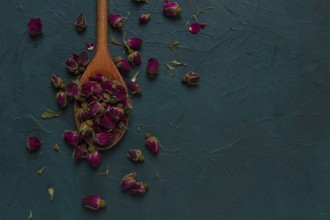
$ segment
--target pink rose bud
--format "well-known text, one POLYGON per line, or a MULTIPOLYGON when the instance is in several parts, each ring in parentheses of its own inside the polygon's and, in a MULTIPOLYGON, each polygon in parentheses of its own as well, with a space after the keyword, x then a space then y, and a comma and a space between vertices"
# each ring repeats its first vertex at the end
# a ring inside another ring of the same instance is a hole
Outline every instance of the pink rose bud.
POLYGON ((88 146, 88 151, 87 160, 89 164, 93 167, 97 167, 101 164, 102 158, 101 154, 95 147, 91 146, 89 148, 88 146))
POLYGON ((143 42, 141 38, 128 38, 126 42, 127 45, 130 49, 135 50, 139 49, 141 47, 142 43, 143 42))
POLYGON ((128 74, 130 72, 131 68, 130 64, 129 63, 126 59, 119 56, 120 57, 116 57, 114 60, 115 63, 117 68, 118 68, 119 72, 123 74, 128 74))
POLYGON ((175 17, 179 15, 182 11, 182 9, 177 2, 166 0, 165 0, 163 6, 163 11, 165 15, 165 16, 170 17, 175 17))
POLYGON ((66 131, 63 136, 65 142, 71 145, 71 146, 76 147, 79 145, 80 141, 80 137, 77 131, 72 131, 68 130, 70 131, 66 131))
POLYGON ((159 63, 157 59, 155 58, 151 58, 148 60, 147 69, 147 73, 150 78, 152 78, 158 75, 159 69, 159 63))
POLYGON ((123 118, 124 114, 124 110, 121 108, 117 107, 113 107, 106 113, 107 115, 108 116, 109 116, 113 122, 118 122, 123 118))
POLYGON ((69 85, 67 86, 66 95, 70 98, 76 100, 78 100, 80 96, 80 94, 78 86, 78 82, 76 81, 71 81, 69 85))
POLYGON ((79 66, 86 67, 88 65, 89 61, 88 54, 84 51, 82 52, 81 52, 78 58, 77 62, 79 66))
POLYGON ((88 51, 92 51, 94 48, 94 43, 90 43, 92 42, 86 44, 86 48, 88 51))
POLYGON ((77 18, 75 24, 77 31, 80 32, 84 31, 84 30, 86 27, 87 26, 86 19, 83 13, 81 13, 77 18))
POLYGON ((126 88, 121 85, 117 85, 112 92, 116 99, 119 101, 123 102, 124 99, 126 99, 127 93, 126 88))
POLYGON ((141 61, 141 56, 140 52, 131 50, 129 52, 128 59, 134 66, 138 66, 141 65, 142 59, 141 61))
POLYGON ((133 149, 129 149, 127 156, 131 159, 136 162, 140 161, 144 161, 144 155, 143 157, 142 152, 141 150, 133 149))
POLYGON ((182 83, 186 83, 188 85, 195 85, 199 84, 199 81, 200 77, 198 73, 191 71, 189 72, 187 72, 184 76, 183 75, 181 79, 182 83))
POLYGON ((77 62, 76 61, 72 59, 68 59, 65 63, 65 65, 69 72, 74 73, 76 75, 80 73, 78 69, 78 67, 79 67, 77 62))
POLYGON ((77 113, 81 121, 83 122, 87 120, 92 118, 89 113, 89 109, 81 108, 80 108, 77 113))
POLYGON ((108 131, 110 131, 114 129, 115 128, 115 124, 111 119, 111 118, 106 115, 103 116, 97 119, 97 124, 98 126, 103 128, 108 131))
POLYGON ((87 150, 85 146, 79 145, 81 146, 77 146, 75 149, 74 154, 74 158, 75 160, 79 160, 87 157, 87 150))
POLYGON ((66 107, 68 102, 67 97, 64 91, 60 90, 56 93, 56 97, 57 103, 61 108, 65 108, 66 107))
POLYGON ((150 151, 154 154, 158 154, 160 150, 160 144, 157 138, 153 136, 149 135, 151 134, 146 133, 145 136, 145 144, 150 151))
POLYGON ((113 14, 109 13, 108 18, 109 23, 113 28, 120 29, 123 27, 123 17, 119 15, 115 14, 113 14))
POLYGON ((109 92, 112 92, 115 86, 114 82, 110 80, 106 80, 102 82, 101 85, 102 89, 103 89, 109 92))
POLYGON ((125 176, 124 176, 121 182, 121 189, 122 191, 126 191, 132 187, 136 182, 136 173, 134 172, 129 174, 125 176))
POLYGON ((141 14, 139 17, 139 23, 142 24, 146 24, 150 21, 151 17, 151 14, 149 13, 145 14, 141 14))
POLYGON ((130 188, 130 192, 131 194, 142 195, 145 193, 146 189, 150 188, 148 187, 150 186, 146 183, 141 182, 137 182, 130 188))
POLYGON ((200 30, 205 28, 207 25, 208 24, 193 23, 191 25, 190 23, 189 30, 190 32, 194 34, 198 34, 196 33, 200 32, 200 30))
POLYGON ((30 36, 35 36, 41 34, 43 31, 41 19, 36 17, 37 18, 31 18, 28 24, 28 28, 30 36))
POLYGON ((140 86, 137 82, 130 81, 129 80, 126 84, 129 92, 132 94, 141 94, 142 92, 142 90, 140 86))
POLYGON ((92 120, 88 120, 82 123, 81 124, 79 130, 79 134, 81 138, 86 138, 92 135, 93 133, 93 128, 92 130, 93 122, 92 120))
POLYGON ((87 197, 82 199, 81 201, 84 207, 90 208, 91 209, 96 210, 98 209, 106 206, 106 201, 103 199, 98 195, 91 195, 87 197))
POLYGON ((54 74, 51 77, 52 85, 53 83, 54 88, 59 89, 65 89, 65 80, 59 76, 54 74))
POLYGON ((30 136, 27 138, 26 145, 27 149, 30 151, 34 151, 38 150, 41 146, 42 143, 40 139, 36 136, 30 136))
POLYGON ((105 110, 104 111, 104 107, 101 103, 94 101, 96 102, 91 102, 89 105, 89 116, 91 117, 95 117, 99 116, 103 114, 105 110))
POLYGON ((93 138, 93 142, 103 147, 106 146, 107 146, 111 143, 112 139, 112 133, 108 132, 99 132, 101 133, 96 133, 93 138))
POLYGON ((97 73, 94 75, 89 77, 89 80, 92 81, 99 83, 102 83, 104 80, 105 79, 102 73, 97 73))

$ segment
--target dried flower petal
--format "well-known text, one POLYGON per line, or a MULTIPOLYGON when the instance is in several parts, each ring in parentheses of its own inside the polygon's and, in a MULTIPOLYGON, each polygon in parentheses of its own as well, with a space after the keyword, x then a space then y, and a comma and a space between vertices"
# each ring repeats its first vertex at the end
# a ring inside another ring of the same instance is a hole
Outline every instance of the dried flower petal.
POLYGON ((141 65, 142 59, 141 61, 141 56, 140 52, 131 50, 129 52, 128 59, 134 66, 138 66, 141 65))
POLYGON ((150 186, 146 183, 140 182, 136 182, 130 189, 130 193, 132 194, 139 195, 143 195, 145 193, 146 189, 150 188, 148 187, 150 186))
POLYGON ((50 199, 53 200, 53 198, 55 191, 53 187, 49 188, 48 187, 48 192, 50 196, 50 199))
POLYGON ((30 136, 27 138, 26 145, 26 146, 29 151, 35 151, 39 149, 41 147, 42 143, 40 139, 36 136, 30 136))
POLYGON ((122 191, 126 191, 132 187, 136 182, 136 172, 134 172, 129 174, 125 176, 124 176, 121 182, 121 189, 122 191))
POLYGON ((146 24, 150 21, 151 17, 151 14, 149 13, 145 13, 147 14, 141 14, 139 17, 139 23, 142 24, 146 24))
POLYGON ((86 48, 88 51, 92 51, 93 50, 95 45, 93 45, 95 44, 91 42, 86 44, 86 48))
POLYGON ((139 161, 144 161, 144 155, 143 157, 142 152, 141 150, 133 149, 129 149, 127 156, 131 159, 136 162, 139 161))
POLYGON ((189 30, 190 32, 194 34, 198 34, 196 33, 200 32, 200 30, 205 28, 207 25, 208 24, 203 23, 205 24, 196 23, 192 23, 191 25, 190 23, 189 30))
POLYGON ((109 167, 107 163, 106 170, 104 172, 100 173, 97 174, 99 175, 103 175, 108 176, 109 174, 109 167))
POLYGON ((34 17, 36 18, 31 18, 28 24, 28 28, 30 36, 35 36, 41 34, 43 32, 42 23, 40 18, 34 17))
POLYGON ((45 166, 43 167, 37 171, 38 176, 39 175, 43 175, 43 174, 47 167, 45 166))
POLYGON ((63 136, 65 142, 69 144, 74 147, 77 147, 79 145, 80 141, 80 137, 77 131, 66 131, 63 136))
POLYGON ((109 23, 113 28, 120 29, 123 27, 123 17, 119 15, 115 14, 113 14, 109 13, 108 18, 109 23))
POLYGON ((78 32, 80 32, 84 31, 85 27, 86 29, 87 24, 86 19, 83 13, 81 13, 77 18, 75 22, 75 25, 78 32))
POLYGON ((90 208, 91 209, 96 210, 98 209, 106 206, 106 201, 103 199, 98 195, 91 195, 89 196, 88 196, 82 199, 81 201, 84 207, 90 208))
POLYGON ((163 11, 165 16, 170 17, 175 17, 179 15, 182 11, 182 9, 177 2, 172 1, 168 0, 165 0, 163 6, 163 11))
POLYGON ((147 68, 147 72, 148 76, 152 78, 158 75, 159 69, 159 63, 157 59, 155 58, 150 58, 148 61, 147 68))
POLYGON ((126 42, 126 44, 130 49, 135 50, 139 49, 141 47, 143 40, 140 38, 135 38, 131 37, 133 38, 128 38, 126 42))
POLYGON ((160 150, 160 144, 157 138, 153 136, 149 135, 151 134, 146 133, 145 136, 145 144, 150 151, 154 154, 158 154, 160 150))
POLYGON ((54 144, 53 147, 54 150, 60 153, 61 151, 58 144, 54 144))
POLYGON ((183 75, 181 79, 182 83, 186 83, 188 85, 198 85, 199 83, 199 81, 200 77, 198 73, 191 71, 187 72, 184 76, 183 75))
POLYGON ((64 89, 65 87, 65 80, 59 76, 54 74, 51 77, 52 85, 53 83, 54 88, 59 89, 64 89))
POLYGON ((48 119, 58 117, 61 113, 60 111, 59 113, 52 111, 53 110, 47 108, 42 114, 41 117, 44 119, 48 119))
POLYGON ((114 59, 116 66, 118 69, 120 73, 124 74, 128 74, 130 72, 131 68, 131 67, 129 63, 126 59, 119 56, 114 59))
POLYGON ((112 37, 110 42, 115 45, 119 45, 118 46, 123 44, 118 41, 118 40, 113 37, 112 37))
POLYGON ((61 108, 65 108, 67 106, 68 102, 67 97, 64 91, 60 90, 56 93, 56 99, 57 103, 61 108))
POLYGON ((94 147, 90 146, 88 149, 88 151, 87 158, 86 158, 89 164, 93 167, 97 167, 101 164, 102 158, 101 153, 94 147))

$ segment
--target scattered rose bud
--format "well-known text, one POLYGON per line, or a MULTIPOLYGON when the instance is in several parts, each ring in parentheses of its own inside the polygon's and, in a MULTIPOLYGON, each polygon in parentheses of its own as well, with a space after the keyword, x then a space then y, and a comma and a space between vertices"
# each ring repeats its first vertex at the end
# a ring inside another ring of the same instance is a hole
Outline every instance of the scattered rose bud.
POLYGON ((66 94, 68 97, 75 100, 79 99, 80 95, 79 89, 78 87, 78 83, 80 82, 76 81, 72 81, 67 87, 66 94))
POLYGON ((91 209, 96 210, 98 209, 106 206, 106 201, 103 199, 98 195, 89 195, 91 196, 86 196, 88 197, 82 199, 81 201, 84 207, 86 207, 91 209))
POLYGON ((42 143, 40 139, 36 136, 30 136, 27 138, 26 145, 27 149, 30 151, 34 151, 38 150, 41 146, 42 143))
POLYGON ((148 148, 153 154, 158 154, 160 150, 160 144, 157 138, 153 136, 149 135, 151 134, 146 133, 145 136, 145 144, 148 148))
POLYGON ((65 108, 67 106, 68 100, 67 102, 67 97, 64 91, 63 90, 59 90, 56 94, 56 97, 57 103, 61 108, 65 108))
POLYGON ((86 19, 83 13, 81 13, 77 18, 75 24, 77 31, 80 32, 84 31, 87 25, 86 20, 86 19))
POLYGON ((113 14, 109 13, 108 18, 109 23, 113 28, 120 29, 123 27, 123 17, 119 15, 115 14, 113 14))
POLYGON ((142 24, 146 24, 150 21, 151 17, 151 14, 149 13, 145 14, 141 14, 139 17, 139 23, 142 24))
POLYGON ((79 67, 77 62, 71 59, 70 59, 66 61, 65 64, 65 65, 69 72, 76 74, 76 75, 80 73, 79 72, 78 67, 79 67))
POLYGON ((141 56, 140 52, 132 50, 129 50, 128 60, 135 66, 137 66, 141 65, 142 59, 141 61, 141 56))
POLYGON ((73 131, 66 131, 63 136, 65 142, 69 144, 74 147, 77 147, 79 145, 80 141, 80 137, 78 133, 79 132, 73 131))
POLYGON ((54 74, 51 77, 52 85, 53 83, 54 88, 59 89, 64 89, 65 87, 65 80, 59 76, 54 74))
POLYGON ((181 79, 182 83, 186 83, 188 85, 195 85, 199 84, 199 81, 200 77, 198 73, 191 71, 189 72, 187 72, 184 76, 183 75, 181 79))
POLYGON ((121 189, 122 191, 126 191, 132 187, 136 182, 136 173, 134 172, 129 174, 125 176, 124 176, 121 182, 121 189))
POLYGON ((93 130, 92 127, 93 123, 92 120, 88 120, 82 123, 81 124, 79 130, 79 134, 81 138, 86 138, 92 135, 93 134, 93 130))
POLYGON ((108 132, 99 132, 101 133, 96 133, 93 138, 93 142, 103 147, 106 146, 107 146, 111 143, 112 139, 112 133, 108 132))
POLYGON ((163 11, 165 15, 165 16, 170 17, 175 17, 179 15, 182 11, 182 9, 177 2, 172 1, 168 0, 165 0, 163 6, 163 11))
POLYGON ((157 59, 155 58, 151 58, 148 60, 147 69, 147 73, 150 78, 153 78, 158 75, 159 69, 159 63, 157 59))
POLYGON ((88 51, 92 51, 94 48, 94 43, 90 43, 92 42, 86 44, 86 48, 88 51))
POLYGON ((145 193, 146 189, 150 188, 148 187, 150 186, 146 183, 141 182, 137 182, 130 188, 130 192, 131 194, 142 195, 145 193))
POLYGON ((119 72, 123 74, 128 74, 130 72, 131 68, 130 64, 129 63, 126 59, 119 56, 120 57, 116 57, 114 60, 115 63, 117 68, 118 68, 119 72))
MULTIPOLYGON (((84 51, 82 52, 81 52, 78 58, 77 62, 80 68, 81 67, 86 67, 88 65, 89 61, 88 54, 84 51)), ((82 70, 81 72, 83 72, 82 70)))
POLYGON ((101 164, 102 158, 101 153, 94 147, 90 146, 89 148, 88 146, 88 153, 87 158, 86 158, 89 164, 93 167, 97 167, 101 164))
POLYGON ((127 156, 131 159, 136 162, 140 161, 144 161, 144 155, 143 157, 142 152, 141 150, 133 149, 129 149, 127 156))
POLYGON ((125 45, 127 45, 130 49, 135 50, 139 49, 141 47, 142 43, 143 42, 141 38, 128 38, 125 45))
POLYGON ((189 26, 189 31, 194 34, 197 34, 200 30, 205 28, 207 25, 208 24, 193 23, 189 26))
POLYGON ((88 154, 86 147, 81 145, 79 147, 78 145, 75 149, 74 154, 74 158, 75 160, 79 160, 87 157, 87 152, 88 154))
POLYGON ((129 92, 132 94, 141 94, 142 92, 142 90, 140 86, 137 82, 130 81, 129 80, 126 84, 129 92))
POLYGON ((84 50, 80 55, 72 54, 68 60, 66 60, 65 65, 69 72, 73 73, 73 74, 77 75, 84 72, 89 62, 89 59, 87 54, 84 50))
POLYGON ((41 19, 36 17, 37 18, 31 18, 28 24, 28 28, 30 36, 35 36, 41 34, 43 31, 41 19))

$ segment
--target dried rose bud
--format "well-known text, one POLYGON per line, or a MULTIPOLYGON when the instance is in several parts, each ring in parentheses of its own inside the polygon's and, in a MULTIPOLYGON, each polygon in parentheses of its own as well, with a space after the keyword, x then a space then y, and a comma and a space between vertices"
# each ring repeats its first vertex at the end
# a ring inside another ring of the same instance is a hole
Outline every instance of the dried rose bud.
POLYGON ((101 164, 102 158, 101 154, 95 147, 91 146, 89 147, 88 148, 88 153, 87 158, 86 158, 89 164, 93 167, 97 167, 101 164))
POLYGON ((129 149, 127 156, 131 159, 136 162, 139 161, 144 161, 144 155, 143 157, 142 152, 141 150, 133 149, 129 149))
POLYGON ((96 133, 93 138, 93 142, 103 147, 103 146, 107 146, 111 143, 112 139, 112 133, 108 132, 99 132, 101 133, 96 133))
POLYGON ((81 124, 79 130, 79 134, 81 138, 86 138, 92 135, 93 133, 93 128, 92 130, 93 122, 92 120, 88 120, 82 123, 81 124))
POLYGON ((77 18, 75 24, 77 31, 80 32, 84 31, 84 29, 85 29, 87 25, 85 16, 82 12, 77 18))
POLYGON ((129 80, 126 84, 129 92, 132 94, 141 94, 142 92, 142 90, 140 86, 137 82, 130 81, 129 80))
POLYGON ((109 116, 105 115, 97 119, 97 124, 98 126, 103 128, 109 131, 115 128, 115 124, 111 119, 109 116))
POLYGON ((139 49, 141 47, 143 40, 140 38, 128 38, 126 42, 126 44, 130 49, 135 50, 139 49))
POLYGON ((145 144, 148 148, 153 154, 158 154, 160 150, 160 144, 157 138, 153 136, 149 135, 151 134, 146 133, 145 136, 145 144))
POLYGON ((125 87, 124 87, 121 85, 117 85, 113 90, 112 92, 115 97, 118 101, 124 101, 122 100, 126 99, 127 95, 127 91, 126 91, 125 87))
POLYGON ((79 65, 78 64, 75 60, 71 59, 68 59, 65 63, 65 65, 69 72, 76 74, 79 74, 79 70, 78 69, 79 65))
POLYGON ((89 80, 92 81, 99 83, 102 83, 104 81, 104 77, 102 73, 97 73, 94 75, 89 77, 89 80))
MULTIPOLYGON (((81 52, 78 58, 77 62, 80 67, 86 67, 88 65, 89 61, 88 54, 84 51, 82 52, 81 52)), ((82 70, 81 72, 83 72, 82 70)))
POLYGON ((65 108, 66 107, 68 102, 67 97, 64 91, 60 90, 56 93, 56 97, 57 103, 61 108, 65 108))
POLYGON ((81 94, 85 96, 85 97, 89 97, 90 96, 93 94, 93 89, 94 87, 91 82, 88 82, 84 84, 81 86, 81 94))
POLYGON ((190 32, 194 34, 197 34, 200 30, 205 28, 207 25, 208 24, 202 23, 204 24, 196 23, 192 23, 191 25, 190 23, 189 30, 190 32))
POLYGON ((54 88, 59 89, 64 89, 65 87, 65 80, 59 76, 54 74, 51 77, 52 85, 53 83, 54 88))
POLYGON ((147 69, 147 73, 150 78, 152 78, 158 75, 159 69, 159 63, 157 59, 155 58, 151 58, 148 60, 147 69))
POLYGON ((177 2, 172 1, 168 0, 165 0, 163 6, 163 11, 165 15, 165 16, 170 17, 175 17, 179 15, 182 11, 182 9, 177 2))
POLYGON ((137 66, 141 65, 142 59, 141 61, 141 56, 140 52, 132 50, 129 50, 128 60, 135 66, 137 66))
POLYGON ((150 188, 148 187, 150 186, 146 183, 141 182, 137 182, 130 188, 130 192, 131 194, 142 195, 145 193, 146 189, 150 188))
POLYGON ((139 23, 142 24, 146 24, 150 21, 151 17, 151 14, 149 13, 145 13, 147 14, 141 14, 139 17, 139 23))
POLYGON ((42 23, 40 18, 34 17, 36 18, 31 18, 28 24, 28 28, 30 36, 35 36, 41 34, 43 32, 42 23))
POLYGON ((113 28, 120 29, 123 27, 123 17, 119 15, 115 14, 113 14, 109 13, 108 18, 109 23, 113 28))
POLYGON ((92 51, 94 48, 94 43, 90 43, 92 42, 86 44, 86 48, 88 51, 92 51))
POLYGON ((110 80, 106 80, 102 82, 101 85, 102 89, 103 89, 109 92, 112 92, 115 86, 114 82, 110 80))
POLYGON ((124 115, 124 110, 121 108, 117 107, 113 107, 105 114, 111 118, 113 122, 119 122, 122 118, 124 115))
POLYGON ((82 145, 78 146, 75 149, 74 154, 74 158, 75 160, 79 160, 87 157, 87 150, 85 146, 80 146, 82 145))
POLYGON ((81 201, 84 207, 90 208, 91 209, 96 210, 98 209, 106 206, 106 201, 103 199, 98 195, 91 195, 87 197, 82 199, 81 201))
POLYGON ((89 113, 89 109, 81 108, 80 108, 77 113, 78 115, 78 116, 83 123, 85 121, 92 118, 89 113))
POLYGON ((125 176, 124 176, 121 182, 121 189, 122 191, 126 191, 132 187, 136 182, 136 172, 134 172, 129 174, 125 176))
POLYGON ((101 103, 94 101, 96 102, 91 102, 89 105, 89 113, 90 117, 96 117, 102 115, 104 112, 104 107, 101 103))
POLYGON ((71 146, 76 147, 79 145, 80 141, 80 137, 77 131, 72 131, 68 130, 70 131, 66 131, 63 136, 65 142, 71 145, 71 146))
POLYGON ((79 88, 78 87, 78 83, 80 82, 76 81, 71 81, 69 85, 67 86, 66 95, 70 98, 76 100, 78 100, 80 96, 79 88))
POLYGON ((115 63, 117 68, 118 68, 119 72, 123 74, 128 74, 130 72, 131 68, 130 64, 129 63, 126 59, 119 56, 120 57, 116 57, 114 60, 115 63))
POLYGON ((187 72, 184 76, 183 75, 181 79, 182 83, 186 83, 188 85, 195 85, 199 84, 199 81, 200 77, 198 73, 191 71, 189 72, 187 72))
POLYGON ((36 136, 30 136, 27 138, 26 145, 27 149, 30 151, 34 151, 38 150, 41 146, 42 143, 40 139, 36 136))

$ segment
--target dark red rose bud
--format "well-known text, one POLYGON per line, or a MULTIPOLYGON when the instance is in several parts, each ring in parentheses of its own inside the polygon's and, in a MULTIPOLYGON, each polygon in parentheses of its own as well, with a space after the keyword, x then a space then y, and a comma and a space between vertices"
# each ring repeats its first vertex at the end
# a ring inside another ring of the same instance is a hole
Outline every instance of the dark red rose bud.
POLYGON ((84 31, 87 25, 86 19, 83 13, 81 13, 77 18, 75 24, 77 31, 80 32, 84 31))
POLYGON ((40 18, 34 17, 36 18, 31 18, 28 24, 28 28, 30 36, 35 36, 41 34, 43 31, 42 23, 40 18))

